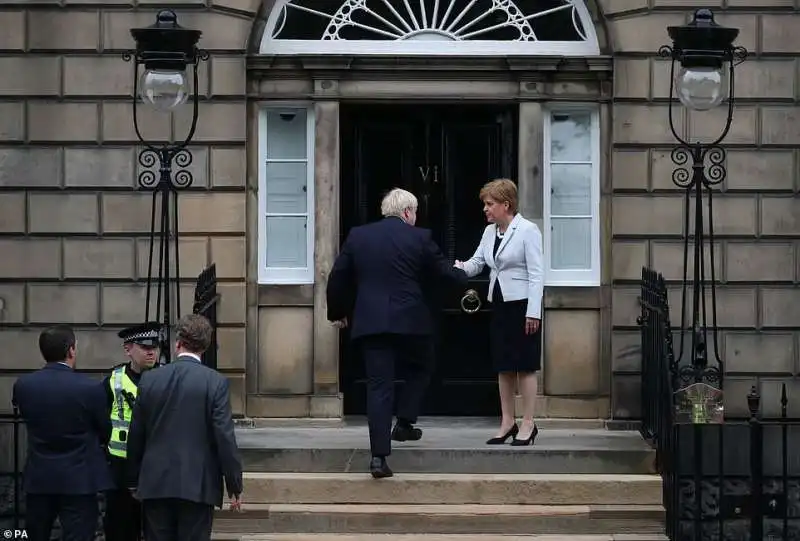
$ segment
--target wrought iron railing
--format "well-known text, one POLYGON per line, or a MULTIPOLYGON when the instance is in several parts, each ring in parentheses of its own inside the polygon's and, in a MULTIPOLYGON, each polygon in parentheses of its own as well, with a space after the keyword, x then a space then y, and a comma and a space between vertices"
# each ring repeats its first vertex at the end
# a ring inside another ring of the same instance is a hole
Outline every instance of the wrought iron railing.
POLYGON ((217 358, 218 352, 217 329, 218 324, 217 309, 218 302, 221 296, 217 290, 217 282, 216 265, 213 263, 201 272, 197 279, 195 288, 194 297, 193 313, 199 314, 205 316, 209 321, 214 329, 211 344, 202 357, 203 364, 213 369, 217 369, 217 358))
POLYGON ((22 420, 15 410, 13 413, 0 414, 0 438, 2 453, 0 457, 0 530, 4 531, 13 530, 19 530, 21 526, 23 506, 23 501, 21 489, 22 485, 22 420))
MULTIPOLYGON (((763 401, 755 386, 745 398, 750 418, 713 420, 679 416, 680 371, 674 355, 666 285, 663 276, 647 267, 642 271, 640 324, 642 343, 642 434, 656 449, 658 470, 663 480, 663 502, 666 512, 666 533, 671 541, 800 541, 800 421, 788 417, 788 400, 785 383, 775 406, 776 416, 767 419, 762 413, 763 401)), ((738 398, 728 396, 726 402, 730 403, 738 398)))

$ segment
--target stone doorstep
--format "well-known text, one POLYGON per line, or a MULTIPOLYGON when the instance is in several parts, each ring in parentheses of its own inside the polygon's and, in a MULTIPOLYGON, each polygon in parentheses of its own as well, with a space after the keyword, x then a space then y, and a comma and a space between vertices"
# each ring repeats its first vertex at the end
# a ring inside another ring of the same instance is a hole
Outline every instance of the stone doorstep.
POLYGON ((255 504, 245 506, 240 514, 224 509, 216 512, 213 530, 219 533, 325 533, 329 532, 373 534, 402 532, 411 533, 468 533, 527 534, 531 532, 546 534, 566 534, 663 533, 664 508, 660 506, 636 505, 605 505, 601 506, 575 505, 440 505, 327 504, 284 504, 264 505, 255 504))
POLYGON ((665 535, 653 534, 627 534, 571 535, 533 534, 527 535, 478 534, 355 534, 323 533, 319 534, 297 533, 253 534, 237 535, 216 533, 211 536, 212 541, 669 541, 665 535))
POLYGON ((386 504, 470 504, 491 505, 508 504, 531 505, 588 505, 619 504, 662 505, 662 479, 657 475, 555 474, 401 474, 378 483, 366 473, 269 473, 247 472, 244 476, 244 497, 247 504, 367 504, 380 501, 386 504))

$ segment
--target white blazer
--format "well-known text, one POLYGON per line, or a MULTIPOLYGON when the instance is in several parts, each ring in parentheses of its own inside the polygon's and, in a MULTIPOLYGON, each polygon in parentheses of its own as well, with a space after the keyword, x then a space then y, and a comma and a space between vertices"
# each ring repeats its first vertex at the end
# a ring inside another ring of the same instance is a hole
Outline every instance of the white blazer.
POLYGON ((510 301, 528 299, 526 317, 541 319, 544 271, 542 241, 542 234, 537 226, 523 217, 518 213, 510 223, 494 257, 493 253, 497 229, 495 224, 489 224, 485 229, 479 245, 472 258, 463 263, 463 269, 470 278, 481 273, 486 265, 491 269, 488 295, 488 299, 491 303, 495 281, 499 279, 504 301, 510 301))

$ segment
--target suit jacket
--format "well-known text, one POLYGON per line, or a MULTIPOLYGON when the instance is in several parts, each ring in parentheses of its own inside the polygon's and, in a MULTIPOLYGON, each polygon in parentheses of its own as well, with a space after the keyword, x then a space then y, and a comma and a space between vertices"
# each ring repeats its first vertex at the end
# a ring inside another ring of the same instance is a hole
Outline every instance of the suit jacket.
POLYGON ((425 297, 425 289, 432 288, 431 281, 444 288, 459 286, 463 289, 467 286, 467 275, 447 261, 432 238, 430 230, 411 226, 394 216, 377 222, 353 228, 347 238, 329 276, 327 288, 328 320, 335 321, 347 317, 351 318, 351 338, 387 333, 396 334, 429 335, 433 333, 434 323, 431 311, 431 299, 425 297))
POLYGON ((504 300, 508 301, 528 299, 526 317, 540 319, 542 306, 544 271, 541 232, 535 224, 517 214, 511 222, 495 255, 493 254, 497 229, 495 224, 490 224, 486 227, 478 247, 472 257, 464 263, 464 271, 471 277, 481 273, 485 265, 490 268, 490 279, 488 299, 491 303, 495 281, 499 280, 504 300))
POLYGON ((229 496, 242 493, 242 467, 234 430, 227 379, 192 356, 180 355, 172 363, 144 373, 140 380, 137 399, 134 406, 127 448, 130 486, 136 488, 141 500, 174 498, 221 507, 223 496, 223 477, 229 496))
POLYGON ((24 479, 24 492, 32 494, 88 495, 113 488, 104 450, 111 433, 110 417, 105 409, 105 396, 101 383, 61 363, 49 363, 38 371, 22 376, 14 383, 12 401, 17 406, 26 425, 28 445, 24 479))

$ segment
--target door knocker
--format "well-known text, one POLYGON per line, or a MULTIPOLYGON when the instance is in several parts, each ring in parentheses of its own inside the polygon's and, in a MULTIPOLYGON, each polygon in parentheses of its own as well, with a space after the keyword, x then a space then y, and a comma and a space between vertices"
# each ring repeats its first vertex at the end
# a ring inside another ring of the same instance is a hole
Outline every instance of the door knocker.
POLYGON ((469 288, 461 299, 460 304, 462 311, 468 314, 472 314, 477 312, 482 308, 482 303, 479 295, 477 291, 469 288))

